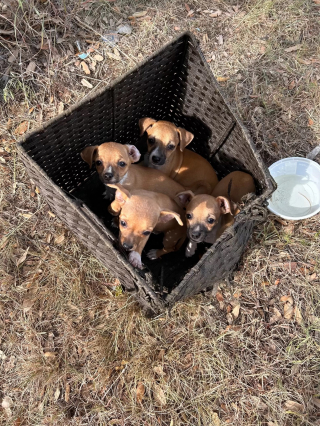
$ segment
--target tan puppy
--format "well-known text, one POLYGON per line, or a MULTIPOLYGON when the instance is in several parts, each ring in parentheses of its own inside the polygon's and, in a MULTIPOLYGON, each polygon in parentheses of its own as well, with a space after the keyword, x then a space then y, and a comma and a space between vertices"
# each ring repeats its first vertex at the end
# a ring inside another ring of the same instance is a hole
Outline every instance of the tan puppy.
POLYGON ((166 195, 149 191, 139 190, 128 191, 122 186, 118 184, 109 184, 109 186, 116 189, 115 201, 121 206, 119 225, 120 231, 119 240, 121 244, 129 253, 129 261, 135 267, 142 269, 141 254, 152 232, 159 233, 164 233, 163 245, 163 249, 159 250, 150 250, 147 255, 151 259, 155 259, 160 257, 165 254, 178 250, 186 239, 186 228, 184 216, 184 211, 170 198, 166 195))
POLYGON ((195 195, 190 191, 185 191, 177 195, 181 203, 186 205, 187 231, 190 240, 186 249, 186 256, 191 257, 195 252, 198 243, 205 242, 213 244, 222 234, 224 231, 234 223, 234 217, 240 211, 236 203, 240 202, 242 197, 246 194, 256 191, 253 179, 248 173, 239 172, 232 172, 220 181, 212 193, 212 195, 195 195), (227 193, 230 187, 230 194, 227 193))
POLYGON ((210 194, 218 182, 217 176, 210 163, 201 156, 184 148, 193 141, 194 135, 182 128, 178 128, 172 123, 165 121, 159 121, 149 118, 143 118, 139 120, 141 136, 146 132, 148 137, 148 153, 146 162, 149 167, 160 170, 167 175, 178 182, 186 188, 190 189, 198 193, 206 193, 210 194))
MULTIPOLYGON (((112 142, 108 142, 98 146, 90 146, 85 148, 81 153, 82 159, 88 163, 90 167, 95 166, 101 180, 105 185, 119 183, 125 188, 129 190, 136 189, 141 189, 164 193, 173 199, 178 192, 180 192, 186 189, 177 182, 167 176, 162 172, 138 165, 131 164, 140 160, 140 153, 134 145, 124 145, 112 142)), ((118 214, 121 208, 116 203, 112 203, 115 210, 110 213, 118 214)), ((106 198, 111 198, 112 191, 105 193, 106 198)))

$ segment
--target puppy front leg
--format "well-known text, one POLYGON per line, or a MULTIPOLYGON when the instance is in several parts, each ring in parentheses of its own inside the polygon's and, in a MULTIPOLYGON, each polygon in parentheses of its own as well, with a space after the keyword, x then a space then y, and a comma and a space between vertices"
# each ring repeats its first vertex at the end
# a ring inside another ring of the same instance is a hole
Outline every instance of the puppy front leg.
POLYGON ((143 265, 141 259, 141 254, 146 244, 147 240, 139 243, 136 251, 131 251, 129 254, 129 260, 133 267, 140 269, 143 269, 143 265))
POLYGON ((181 246, 185 240, 186 236, 186 232, 184 227, 180 227, 178 228, 172 229, 166 232, 164 236, 163 245, 163 249, 153 249, 148 252, 147 255, 149 259, 154 260, 160 257, 165 254, 178 250, 181 246))

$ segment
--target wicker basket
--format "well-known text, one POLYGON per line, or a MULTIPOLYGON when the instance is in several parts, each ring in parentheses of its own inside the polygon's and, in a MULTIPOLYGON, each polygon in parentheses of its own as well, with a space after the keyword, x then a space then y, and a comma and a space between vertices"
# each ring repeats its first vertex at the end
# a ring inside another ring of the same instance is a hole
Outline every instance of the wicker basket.
POLYGON ((154 313, 159 313, 176 302, 210 287, 230 274, 238 263, 256 223, 265 219, 266 212, 265 203, 275 188, 275 184, 257 152, 245 129, 226 101, 203 56, 194 37, 189 33, 183 33, 111 86, 101 90, 25 137, 17 148, 30 176, 39 187, 51 208, 68 227, 119 280, 126 289, 134 293, 142 307, 154 313), (139 136, 138 120, 145 116, 171 121, 195 134, 194 140, 189 147, 203 156, 212 163, 220 178, 234 170, 248 171, 255 179, 258 190, 258 197, 247 205, 237 217, 233 226, 227 230, 213 246, 209 247, 200 260, 184 258, 183 250, 153 262, 142 259, 150 268, 140 272, 134 269, 127 260, 126 254, 117 245, 117 239, 113 229, 109 227, 88 207, 89 203, 79 196, 79 190, 89 184, 96 176, 81 159, 79 153, 87 146, 112 141, 142 145, 139 136), (169 288, 166 294, 163 288, 169 288))

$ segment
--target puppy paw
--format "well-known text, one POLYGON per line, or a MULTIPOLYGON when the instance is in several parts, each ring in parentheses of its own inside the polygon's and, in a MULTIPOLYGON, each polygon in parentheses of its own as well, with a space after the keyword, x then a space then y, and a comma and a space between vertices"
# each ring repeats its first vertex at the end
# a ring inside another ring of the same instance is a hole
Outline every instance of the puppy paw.
POLYGON ((197 247, 197 243, 194 242, 190 240, 189 241, 186 248, 185 255, 187 257, 192 257, 195 253, 197 247))
POLYGON ((143 268, 141 260, 141 257, 139 253, 134 251, 131 251, 129 254, 129 262, 136 268, 142 269, 143 268))
POLYGON ((157 249, 153 249, 151 250, 147 253, 147 257, 151 260, 154 260, 158 258, 157 255, 157 251, 158 251, 157 249))

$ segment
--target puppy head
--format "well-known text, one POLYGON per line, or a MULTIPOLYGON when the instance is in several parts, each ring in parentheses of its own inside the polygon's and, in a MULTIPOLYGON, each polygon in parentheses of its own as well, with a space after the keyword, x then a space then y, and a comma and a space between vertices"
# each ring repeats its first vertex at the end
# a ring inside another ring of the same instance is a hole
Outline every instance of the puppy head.
POLYGON ((94 164, 102 182, 106 184, 111 183, 118 183, 126 174, 131 164, 137 162, 140 158, 140 153, 134 145, 124 145, 112 142, 107 142, 100 145, 86 147, 81 153, 81 158, 89 164, 90 169, 94 164))
POLYGON ((164 165, 169 157, 170 158, 175 150, 179 148, 182 152, 188 144, 194 139, 194 135, 182 128, 178 128, 172 123, 165 121, 157 121, 150 118, 143 118, 139 120, 139 124, 141 136, 146 132, 148 137, 148 143, 149 163, 155 167, 164 165))
POLYGON ((160 222, 164 223, 174 219, 177 220, 180 225, 184 225, 179 215, 173 211, 161 210, 157 203, 148 195, 148 191, 140 191, 137 193, 132 194, 119 184, 116 185, 112 184, 110 186, 116 189, 115 198, 121 206, 121 211, 119 221, 120 234, 119 239, 122 246, 128 251, 138 251, 140 254, 150 235, 158 223, 160 222))
POLYGON ((184 191, 176 195, 182 205, 186 206, 187 231, 189 239, 197 243, 203 242, 207 236, 218 224, 221 216, 231 212, 231 206, 229 200, 225 197, 214 197, 205 194, 201 195, 195 195, 190 191, 184 191))

